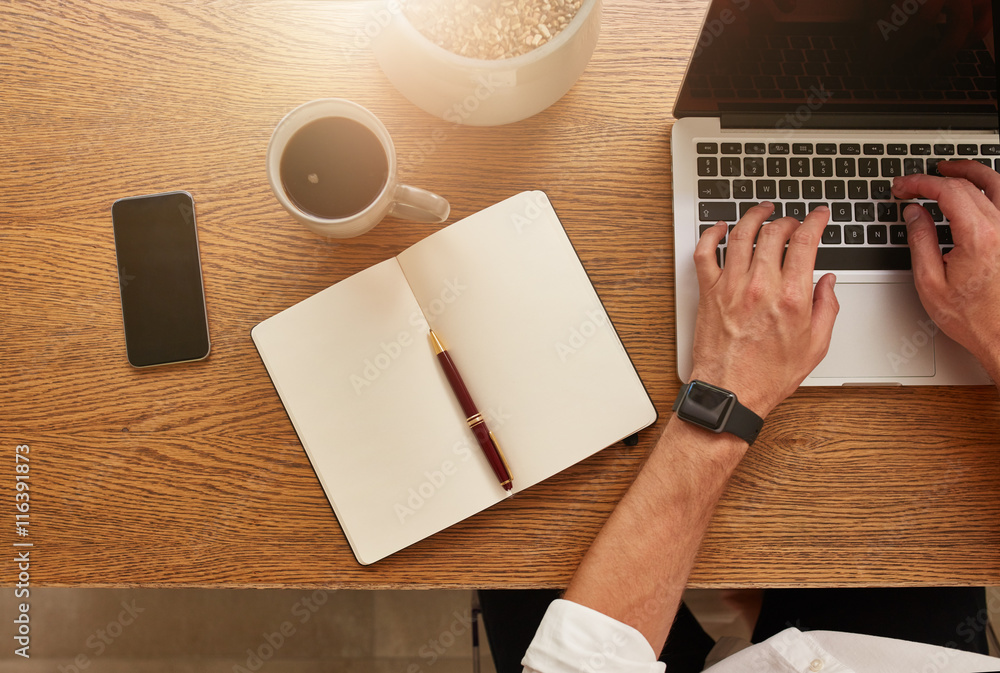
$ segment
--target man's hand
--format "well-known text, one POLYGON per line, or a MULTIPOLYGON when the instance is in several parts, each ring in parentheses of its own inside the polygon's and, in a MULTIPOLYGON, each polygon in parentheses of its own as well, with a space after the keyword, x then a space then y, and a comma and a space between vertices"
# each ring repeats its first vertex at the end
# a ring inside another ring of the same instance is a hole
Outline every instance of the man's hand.
POLYGON ((1000 373, 1000 211, 1000 174, 977 162, 964 160, 943 162, 938 165, 943 177, 918 174, 894 178, 893 195, 900 199, 925 198, 935 200, 950 223, 955 248, 943 256, 940 251, 934 221, 923 206, 909 205, 904 212, 912 260, 915 285, 925 310, 938 327, 977 357, 996 382, 1000 373))
POLYGON ((763 418, 795 389, 823 358, 828 349, 839 305, 834 293, 835 276, 824 275, 813 290, 812 280, 817 248, 830 213, 826 208, 813 210, 802 224, 790 217, 763 224, 774 208, 765 202, 750 209, 730 233, 725 269, 718 267, 714 251, 728 229, 721 223, 703 233, 695 252, 700 297, 693 350, 693 377, 733 391, 742 403, 763 418))

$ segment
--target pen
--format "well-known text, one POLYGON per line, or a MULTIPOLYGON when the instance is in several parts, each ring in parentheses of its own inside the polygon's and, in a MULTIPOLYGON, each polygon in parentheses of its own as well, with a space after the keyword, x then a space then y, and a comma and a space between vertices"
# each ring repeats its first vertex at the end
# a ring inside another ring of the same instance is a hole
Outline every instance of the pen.
POLYGON ((500 483, 506 491, 512 490, 512 479, 510 471, 496 438, 486 425, 484 417, 478 411, 453 361, 441 341, 431 329, 428 336, 451 387, 457 398, 468 423, 500 483))

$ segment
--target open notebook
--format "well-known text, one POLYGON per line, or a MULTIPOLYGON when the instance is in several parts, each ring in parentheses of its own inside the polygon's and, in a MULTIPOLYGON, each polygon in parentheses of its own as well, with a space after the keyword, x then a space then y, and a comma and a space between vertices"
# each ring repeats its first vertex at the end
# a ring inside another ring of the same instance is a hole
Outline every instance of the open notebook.
POLYGON ((522 193, 442 229, 393 258, 362 271, 256 325, 251 335, 354 553, 362 564, 372 563, 503 500, 506 495, 477 444, 428 340, 429 327, 443 339, 471 394, 504 451, 517 493, 653 423, 657 413, 546 195, 537 191, 522 193))

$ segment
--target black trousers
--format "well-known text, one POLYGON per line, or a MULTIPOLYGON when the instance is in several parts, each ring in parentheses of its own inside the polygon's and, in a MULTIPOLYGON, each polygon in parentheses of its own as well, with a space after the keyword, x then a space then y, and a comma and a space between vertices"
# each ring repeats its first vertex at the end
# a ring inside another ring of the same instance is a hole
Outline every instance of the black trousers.
MULTIPOLYGON (((753 642, 760 642, 792 626, 802 631, 827 630, 882 636, 988 654, 986 597, 984 588, 864 588, 860 589, 765 589, 762 609, 753 634, 753 642)), ((520 662, 548 606, 560 593, 554 590, 484 590, 479 592, 486 632, 498 673, 521 673, 520 662)), ((671 673, 696 673, 702 671, 705 660, 714 643, 683 603, 660 657, 671 673)))

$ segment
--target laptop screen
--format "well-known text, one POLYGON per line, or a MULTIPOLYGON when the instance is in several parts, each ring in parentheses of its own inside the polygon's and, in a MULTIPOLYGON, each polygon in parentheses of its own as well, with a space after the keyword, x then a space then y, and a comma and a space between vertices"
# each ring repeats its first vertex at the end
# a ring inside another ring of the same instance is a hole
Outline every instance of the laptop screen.
POLYGON ((997 85, 993 40, 993 15, 990 0, 713 0, 674 108, 675 117, 693 116, 762 115, 776 122, 790 114, 808 113, 801 127, 828 117, 864 116, 869 124, 874 119, 888 120, 894 115, 934 115, 939 126, 941 115, 976 115, 982 128, 997 128, 997 85))

